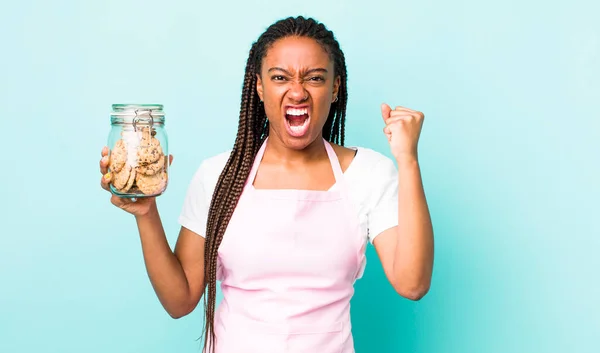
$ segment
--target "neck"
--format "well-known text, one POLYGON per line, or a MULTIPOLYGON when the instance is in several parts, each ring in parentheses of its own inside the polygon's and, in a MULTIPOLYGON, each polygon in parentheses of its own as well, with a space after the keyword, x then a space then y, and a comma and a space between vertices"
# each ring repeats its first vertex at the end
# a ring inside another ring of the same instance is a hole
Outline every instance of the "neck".
POLYGON ((301 149, 296 149, 286 146, 276 134, 270 134, 265 151, 264 158, 273 162, 286 163, 304 163, 322 159, 323 157, 327 158, 327 153, 324 144, 322 135, 319 135, 315 140, 305 147, 301 149))

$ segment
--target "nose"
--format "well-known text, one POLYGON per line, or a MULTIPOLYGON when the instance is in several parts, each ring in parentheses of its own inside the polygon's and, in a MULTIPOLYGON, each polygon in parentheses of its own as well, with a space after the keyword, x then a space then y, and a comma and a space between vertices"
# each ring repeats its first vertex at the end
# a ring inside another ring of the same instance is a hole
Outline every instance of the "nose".
POLYGON ((288 96, 295 102, 301 102, 305 101, 308 97, 307 91, 305 89, 301 82, 292 81, 291 84, 290 88, 288 92, 288 96))

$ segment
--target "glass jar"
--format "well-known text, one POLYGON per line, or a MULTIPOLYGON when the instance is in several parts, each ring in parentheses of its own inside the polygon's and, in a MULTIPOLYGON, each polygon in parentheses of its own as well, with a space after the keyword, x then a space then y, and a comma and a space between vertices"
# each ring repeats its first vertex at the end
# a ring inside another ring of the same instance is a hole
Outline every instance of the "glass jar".
POLYGON ((165 115, 161 104, 113 104, 111 118, 111 128, 108 139, 109 153, 110 191, 116 196, 134 199, 158 196, 165 192, 168 182, 169 157, 167 133, 165 129, 165 115))

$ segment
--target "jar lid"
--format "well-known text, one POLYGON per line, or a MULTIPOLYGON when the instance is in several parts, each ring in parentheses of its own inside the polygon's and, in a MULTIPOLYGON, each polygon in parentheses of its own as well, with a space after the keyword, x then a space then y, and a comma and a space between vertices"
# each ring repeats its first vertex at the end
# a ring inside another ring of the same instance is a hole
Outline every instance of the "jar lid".
POLYGON ((150 114, 153 116, 164 116, 163 105, 161 104, 112 104, 112 111, 111 115, 120 116, 127 116, 146 115, 150 114))
POLYGON ((164 124, 164 117, 165 115, 162 104, 112 104, 111 121, 112 124, 133 124, 134 126, 137 124, 164 124))

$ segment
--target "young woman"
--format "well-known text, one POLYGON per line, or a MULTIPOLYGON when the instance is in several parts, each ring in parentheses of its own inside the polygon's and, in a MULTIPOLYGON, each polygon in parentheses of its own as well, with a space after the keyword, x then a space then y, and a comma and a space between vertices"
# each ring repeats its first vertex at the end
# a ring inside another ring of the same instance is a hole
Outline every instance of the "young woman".
MULTIPOLYGON (((332 32, 315 20, 298 17, 277 21, 259 37, 250 50, 244 79, 238 133, 232 150, 204 160, 190 183, 179 220, 182 226, 174 252, 169 248, 154 199, 127 200, 112 196, 112 203, 135 216, 148 273, 157 295, 167 312, 175 318, 190 314, 205 292, 205 350, 216 353, 271 352, 352 353, 354 347, 350 324, 350 305, 355 280, 361 277, 365 264, 365 247, 369 242, 374 245, 390 283, 402 297, 419 300, 429 290, 433 264, 433 233, 420 175, 417 146, 424 117, 421 112, 401 107, 391 109, 386 103, 381 106, 384 129, 395 161, 369 148, 343 148, 347 97, 345 57, 332 32), (223 302, 215 308, 216 280, 221 282, 223 302)), ((108 150, 105 146, 100 163, 101 173, 107 173, 108 150)), ((102 186, 107 190, 109 177, 102 179, 102 186)))

